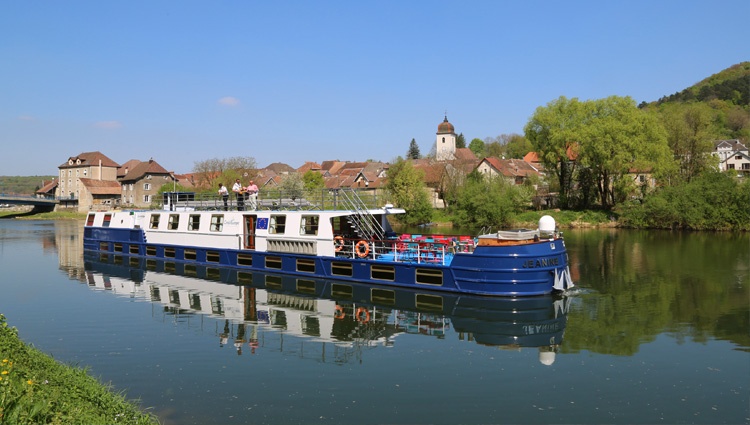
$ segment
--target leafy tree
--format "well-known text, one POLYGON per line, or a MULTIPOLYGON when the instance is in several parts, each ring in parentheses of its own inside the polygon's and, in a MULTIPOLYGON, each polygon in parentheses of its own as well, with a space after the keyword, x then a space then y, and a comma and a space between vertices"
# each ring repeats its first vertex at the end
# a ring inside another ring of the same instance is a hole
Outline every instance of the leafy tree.
POLYGON ((667 133, 667 141, 679 165, 679 179, 673 179, 671 183, 676 183, 680 180, 689 182, 699 174, 716 165, 716 157, 710 155, 714 148, 713 142, 716 138, 717 131, 712 127, 714 113, 708 105, 699 103, 675 104, 663 105, 661 112, 661 121, 667 133))
POLYGON ((304 183, 303 178, 299 173, 292 173, 285 176, 279 185, 279 190, 281 191, 282 197, 286 197, 291 198, 294 200, 301 198, 303 196, 305 187, 304 183))
POLYGON ((484 153, 485 148, 484 141, 478 138, 473 138, 469 144, 469 148, 477 157, 482 158, 485 156, 484 153))
POLYGON ((573 184, 572 177, 575 171, 575 162, 570 159, 568 154, 576 154, 576 142, 582 138, 582 129, 584 113, 582 103, 575 98, 571 99, 562 96, 543 107, 538 107, 525 127, 526 138, 531 142, 545 168, 555 174, 559 185, 559 204, 564 208, 568 207, 568 200, 573 184))
POLYGON ((532 189, 515 185, 500 177, 494 178, 486 178, 476 170, 468 175, 464 186, 457 198, 455 209, 455 223, 463 227, 476 228, 483 227, 498 228, 509 227, 512 223, 514 215, 521 211, 525 205, 529 203, 532 189))
POLYGON ((405 209, 407 213, 398 218, 405 224, 410 225, 416 225, 430 222, 432 218, 432 208, 424 182, 424 172, 415 168, 410 161, 399 158, 389 168, 385 183, 385 187, 394 205, 405 209))
POLYGON ((512 158, 521 159, 527 154, 533 150, 533 147, 530 141, 521 135, 516 134, 512 134, 507 136, 507 142, 505 145, 505 158, 512 158))
POLYGON ((302 177, 304 189, 307 191, 315 191, 321 189, 325 187, 325 180, 322 174, 318 172, 311 170, 307 170, 302 177))
POLYGON ((218 182, 226 183, 231 182, 238 178, 244 182, 255 177, 256 171, 256 162, 254 158, 237 156, 228 158, 215 158, 198 161, 194 163, 193 171, 196 175, 197 185, 206 188, 214 188, 218 182))
POLYGON ((627 177, 630 170, 652 170, 666 164, 670 156, 663 129, 653 115, 638 109, 634 100, 629 97, 612 96, 607 98, 586 102, 583 106, 584 120, 578 131, 580 146, 578 160, 581 166, 591 169, 596 182, 601 205, 605 209, 609 209, 626 196, 632 188, 627 177))
POLYGON ((420 159, 421 155, 419 147, 416 142, 414 138, 413 138, 410 143, 409 148, 406 155, 407 159, 420 159))
POLYGON ((463 133, 459 133, 457 136, 456 141, 456 148, 465 148, 466 146, 466 142, 463 133))

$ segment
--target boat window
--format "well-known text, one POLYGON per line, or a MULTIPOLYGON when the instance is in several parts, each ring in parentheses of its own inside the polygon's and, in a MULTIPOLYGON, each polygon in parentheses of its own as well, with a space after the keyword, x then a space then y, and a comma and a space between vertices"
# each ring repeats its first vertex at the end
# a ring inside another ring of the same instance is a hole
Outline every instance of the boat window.
POLYGON ((151 214, 150 219, 150 229, 158 229, 159 225, 160 218, 160 214, 151 214))
POLYGON ((88 214, 87 219, 86 226, 88 227, 92 226, 94 222, 95 214, 91 213, 93 214, 88 214))
POLYGON ((395 280, 395 268, 391 266, 372 265, 371 270, 371 278, 378 280, 386 280, 391 281, 395 280))
POLYGON ((269 222, 269 234, 285 234, 285 229, 286 215, 271 215, 269 222))
POLYGON ((443 274, 442 270, 436 269, 429 269, 417 268, 415 274, 416 279, 416 283, 421 284, 439 285, 443 285, 443 274))
POLYGON ((200 226, 200 215, 195 214, 189 216, 188 226, 188 230, 193 231, 198 231, 200 226))
POLYGON ((318 231, 319 221, 319 215, 304 215, 301 217, 300 228, 300 235, 317 235, 318 231))
POLYGON ((112 215, 110 214, 105 214, 103 220, 103 222, 102 226, 105 227, 109 227, 110 225, 112 215))
POLYGON ((296 262, 297 270, 297 271, 302 272, 311 273, 315 273, 316 270, 315 265, 315 261, 310 259, 297 259, 297 264, 296 262))
POLYGON ((171 230, 177 230, 179 223, 179 214, 170 214, 168 224, 168 229, 171 230))
POLYGON ((220 232, 223 230, 223 226, 224 216, 222 215, 212 215, 211 218, 210 231, 216 232, 220 232))
POLYGON ((351 263, 339 262, 331 262, 331 274, 339 276, 349 276, 349 277, 353 276, 353 268, 351 263))

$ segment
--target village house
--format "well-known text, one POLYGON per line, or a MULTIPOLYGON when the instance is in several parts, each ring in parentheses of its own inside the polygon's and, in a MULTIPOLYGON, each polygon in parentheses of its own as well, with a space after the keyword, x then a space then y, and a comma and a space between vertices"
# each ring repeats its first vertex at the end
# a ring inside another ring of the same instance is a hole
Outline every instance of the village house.
POLYGON ((99 151, 81 153, 76 156, 69 157, 67 161, 59 166, 59 178, 55 196, 60 201, 59 208, 68 208, 83 212, 98 208, 111 208, 119 205, 120 198, 117 177, 118 164, 99 151))
POLYGON ((121 204, 142 208, 149 207, 162 186, 169 183, 176 183, 175 177, 154 160, 150 158, 148 161, 130 160, 118 169, 118 180, 121 186, 121 204))
POLYGON ((714 142, 714 155, 718 156, 719 160, 719 171, 724 172, 730 170, 735 170, 739 173, 745 175, 750 174, 750 155, 746 146, 736 139, 730 140, 720 140, 714 142))

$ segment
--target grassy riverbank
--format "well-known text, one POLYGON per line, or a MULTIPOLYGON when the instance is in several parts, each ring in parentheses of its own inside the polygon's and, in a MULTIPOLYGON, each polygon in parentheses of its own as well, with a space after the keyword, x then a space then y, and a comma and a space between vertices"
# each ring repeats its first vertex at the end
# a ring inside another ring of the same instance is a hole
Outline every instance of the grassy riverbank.
POLYGON ((156 417, 143 411, 133 402, 127 401, 123 395, 112 392, 110 387, 104 385, 88 374, 85 370, 61 364, 38 350, 22 342, 18 337, 16 329, 9 326, 4 316, 0 314, 0 423, 7 424, 158 424, 156 417))

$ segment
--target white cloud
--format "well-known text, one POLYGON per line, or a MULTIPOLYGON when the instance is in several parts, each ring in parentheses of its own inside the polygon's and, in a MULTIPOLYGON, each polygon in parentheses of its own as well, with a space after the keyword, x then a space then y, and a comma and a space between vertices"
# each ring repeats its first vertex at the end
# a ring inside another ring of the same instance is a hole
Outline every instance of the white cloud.
POLYGON ((118 121, 101 121, 94 124, 94 127, 105 129, 117 129, 122 127, 122 124, 118 121))
POLYGON ((234 106, 238 106, 240 103, 239 99, 238 99, 234 97, 228 96, 222 98, 218 100, 218 103, 222 105, 234 107, 234 106))

